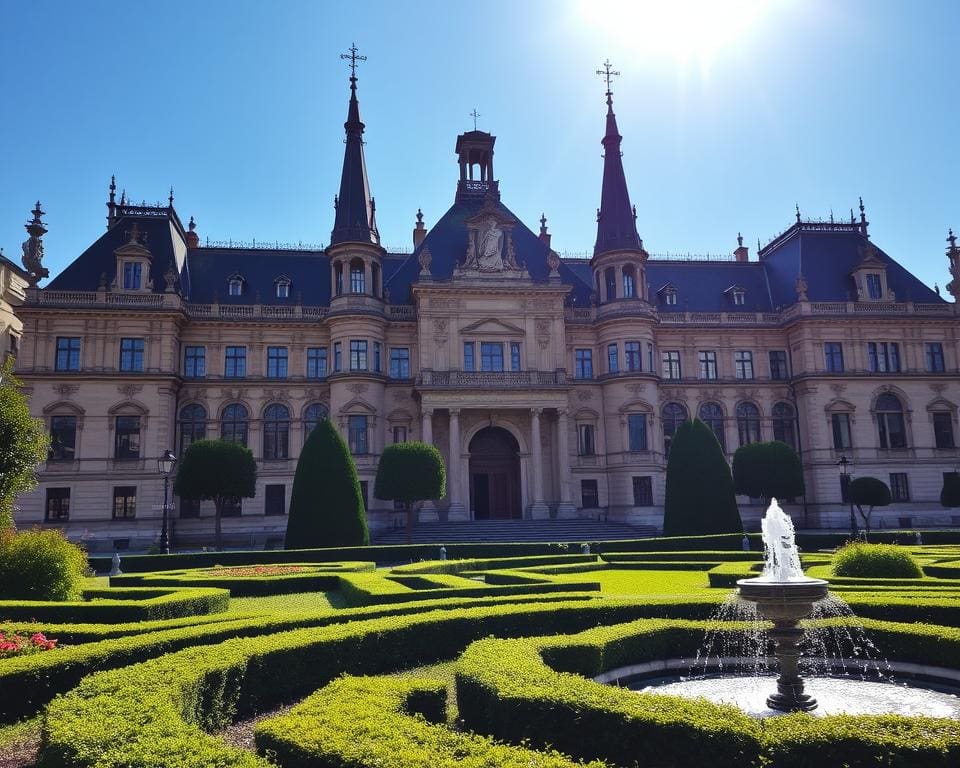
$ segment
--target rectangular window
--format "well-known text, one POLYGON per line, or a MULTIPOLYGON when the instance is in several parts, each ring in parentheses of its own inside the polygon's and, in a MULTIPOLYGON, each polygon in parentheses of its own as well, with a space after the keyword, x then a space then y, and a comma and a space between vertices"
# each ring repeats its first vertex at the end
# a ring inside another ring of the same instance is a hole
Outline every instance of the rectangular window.
POLYGON ((350 371, 366 371, 368 367, 367 354, 367 340, 350 340, 350 371))
POLYGON ((355 266, 350 268, 350 279, 351 293, 357 294, 361 294, 365 292, 365 272, 363 266, 356 267, 355 266))
POLYGON ((374 372, 378 373, 382 372, 382 344, 378 341, 373 341, 373 368, 374 372))
POLYGON ((390 378, 405 379, 410 378, 410 357, 408 348, 391 348, 390 353, 390 378))
POLYGON ((945 367, 944 356, 942 343, 928 343, 925 345, 926 357, 926 367, 928 372, 945 372, 945 367))
POLYGON ((580 379, 593 379, 592 354, 592 349, 575 349, 575 378, 580 379))
POLYGON ((504 371, 503 344, 498 342, 481 342, 480 346, 481 362, 481 371, 498 372, 504 371))
POLYGON ((713 380, 718 378, 716 352, 714 351, 699 351, 699 377, 702 379, 713 380))
POLYGON ((326 377, 328 361, 327 351, 326 347, 307 348, 307 378, 316 379, 326 377))
POLYGON ((754 375, 752 351, 741 351, 735 351, 735 377, 738 379, 753 379, 754 375))
POLYGON ((519 342, 511 342, 510 346, 511 362, 511 371, 518 372, 521 370, 521 346, 519 342))
POLYGON ((598 486, 597 480, 593 479, 589 480, 581 480, 581 490, 582 508, 591 509, 599 507, 598 486))
POLYGON ((578 427, 578 451, 580 456, 592 456, 596 455, 595 437, 595 429, 593 424, 580 424, 578 427))
POLYGON ((121 486, 113 488, 113 508, 112 515, 113 519, 131 519, 135 517, 136 507, 137 490, 135 486, 121 486))
POLYGON ((647 343, 647 350, 648 364, 647 368, 650 372, 654 372, 654 348, 653 343, 647 343))
POLYGON ((124 262, 123 267, 123 286, 124 290, 139 290, 141 287, 142 263, 138 262, 124 262))
POLYGON ((144 368, 144 339, 140 338, 122 338, 120 350, 120 371, 129 372, 142 372, 144 368))
POLYGON ((950 412, 942 411, 933 413, 933 426, 935 441, 935 447, 939 449, 951 449, 955 447, 954 433, 953 428, 953 418, 950 412))
POLYGON ((825 367, 827 372, 842 373, 844 370, 844 365, 842 344, 838 342, 824 342, 824 349, 825 367))
POLYGON ((284 515, 286 510, 285 503, 285 485, 280 484, 265 485, 265 503, 264 514, 268 516, 280 516, 284 515))
POLYGON ((222 517, 238 517, 242 515, 242 498, 238 496, 236 497, 227 497, 223 499, 221 514, 222 517))
POLYGON ((852 448, 851 429, 849 413, 835 413, 831 415, 831 420, 833 439, 833 446, 835 450, 848 450, 852 448))
POLYGON ((872 372, 899 372, 900 368, 898 343, 876 342, 868 342, 868 358, 869 370, 872 372))
POLYGON ((201 500, 197 499, 192 499, 181 497, 179 507, 179 516, 182 518, 200 518, 201 500))
POLYGON ((868 297, 875 300, 882 298, 882 284, 881 277, 879 274, 871 273, 866 275, 866 281, 868 297))
POLYGON ((652 476, 632 476, 633 498, 633 502, 634 506, 653 506, 652 476))
POLYGON ((118 460, 131 460, 140 458, 140 416, 117 416, 115 423, 115 449, 114 458, 118 460))
POLYGON ((288 368, 288 347, 272 346, 267 347, 268 354, 267 367, 267 377, 272 378, 283 379, 287 378, 288 368))
POLYGON ((46 488, 46 496, 45 521, 65 521, 69 519, 70 503, 70 498, 71 492, 70 488, 46 488))
POLYGON ((608 344, 608 373, 614 374, 619 372, 619 365, 618 346, 616 343, 608 344))
POLYGON ((342 342, 334 342, 334 373, 342 371, 342 342))
POLYGON ((641 371, 642 367, 641 342, 635 341, 627 341, 624 346, 625 348, 625 360, 626 370, 629 372, 641 371))
POLYGON ((664 379, 677 380, 681 379, 681 360, 679 351, 674 350, 672 351, 666 351, 662 352, 662 376, 664 379))
POLYGON ((893 502, 905 502, 910 500, 908 476, 907 473, 890 473, 889 475, 891 498, 893 502))
POLYGON ((227 346, 225 349, 225 364, 224 375, 228 378, 243 378, 246 374, 246 346, 227 346))
POLYGON ((394 444, 407 442, 407 426, 394 426, 392 429, 392 438, 394 444))
POLYGON ((77 424, 76 416, 52 416, 50 424, 50 443, 47 461, 72 461, 75 457, 75 451, 77 424))
POLYGON ((205 377, 205 346, 186 346, 184 349, 184 376, 188 378, 201 378, 205 377))
POLYGON ((646 451, 648 447, 647 440, 647 420, 645 414, 628 414, 628 426, 629 448, 630 452, 646 451))
POLYGON ((786 351, 779 350, 769 351, 770 371, 770 378, 776 380, 785 380, 789 378, 787 359, 787 355, 786 351))
POLYGON ((349 444, 351 453, 355 455, 364 455, 368 453, 368 438, 367 417, 364 415, 351 415, 348 420, 349 438, 349 444))
POLYGON ((463 370, 470 372, 475 371, 474 342, 464 342, 463 347, 463 370))

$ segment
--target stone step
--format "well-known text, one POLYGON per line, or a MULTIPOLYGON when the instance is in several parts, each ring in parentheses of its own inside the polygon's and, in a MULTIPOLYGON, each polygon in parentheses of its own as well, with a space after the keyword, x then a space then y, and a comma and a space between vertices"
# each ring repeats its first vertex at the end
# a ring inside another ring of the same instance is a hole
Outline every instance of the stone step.
MULTIPOLYGON (((634 526, 623 523, 606 522, 589 520, 494 520, 486 521, 417 523, 414 527, 412 539, 413 543, 521 542, 565 542, 617 540, 643 538, 657 535, 657 529, 652 526, 634 526)), ((382 532, 374 537, 374 543, 381 545, 407 543, 406 528, 401 527, 382 532)))

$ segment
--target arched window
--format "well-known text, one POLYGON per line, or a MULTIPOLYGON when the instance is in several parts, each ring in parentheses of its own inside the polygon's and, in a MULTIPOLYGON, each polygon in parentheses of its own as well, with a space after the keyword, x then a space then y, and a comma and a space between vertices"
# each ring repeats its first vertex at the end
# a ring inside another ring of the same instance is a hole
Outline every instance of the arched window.
POLYGON ((674 434, 681 424, 688 419, 688 413, 686 408, 682 404, 671 402, 664 405, 662 409, 661 414, 664 438, 664 452, 665 456, 669 455, 670 445, 674 434))
POLYGON ((356 294, 361 294, 365 293, 365 271, 363 261, 359 259, 354 259, 350 264, 350 292, 356 294))
POLYGON ((374 262, 371 266, 372 294, 375 298, 380 296, 380 265, 374 262))
POLYGON ((343 266, 342 262, 337 262, 334 267, 335 273, 335 284, 334 291, 336 296, 343 295, 343 266))
POLYGON ((290 416, 288 408, 281 404, 272 404, 265 409, 263 420, 263 459, 284 459, 288 458, 290 416))
POLYGON ((608 267, 604 272, 604 276, 606 288, 606 300, 611 301, 616 298, 617 286, 616 271, 614 267, 608 267))
POLYGON ((248 413, 246 408, 241 404, 232 404, 223 409, 221 421, 221 439, 235 442, 245 446, 247 442, 248 420, 248 413))
POLYGON ((207 415, 203 406, 199 404, 189 404, 182 408, 180 414, 180 457, 182 458, 189 446, 195 441, 204 439, 206 435, 206 421, 207 415))
POLYGON ((761 441, 760 418, 759 409, 754 404, 747 402, 742 402, 736 406, 736 413, 738 428, 739 444, 742 446, 761 441))
POLYGON ((308 406, 303 413, 304 442, 308 438, 313 429, 318 425, 321 420, 328 418, 329 412, 327 407, 320 403, 315 403, 308 406))
POLYGON ((699 418, 703 422, 713 431, 722 449, 726 451, 724 428, 724 420, 722 408, 718 403, 712 402, 708 402, 701 405, 699 411, 699 418))
POLYGON ((879 437, 879 445, 881 449, 902 449, 907 447, 906 431, 902 404, 896 395, 889 393, 884 393, 877 398, 875 406, 879 437))
POLYGON ((796 450, 795 410, 791 404, 783 402, 775 404, 772 409, 773 431, 773 440, 782 441, 796 450))
POLYGON ((625 265, 622 270, 623 276, 623 298, 636 298, 636 272, 633 265, 625 265))

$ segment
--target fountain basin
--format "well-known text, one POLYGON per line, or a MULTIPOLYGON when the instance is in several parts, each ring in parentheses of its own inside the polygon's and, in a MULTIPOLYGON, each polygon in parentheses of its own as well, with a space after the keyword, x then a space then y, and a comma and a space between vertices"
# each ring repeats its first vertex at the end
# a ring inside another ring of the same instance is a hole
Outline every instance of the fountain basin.
POLYGON ((762 615, 775 623, 779 621, 796 621, 811 615, 813 603, 825 598, 828 594, 829 582, 821 579, 806 578, 782 582, 772 581, 763 577, 749 578, 737 581, 740 597, 757 604, 762 615))

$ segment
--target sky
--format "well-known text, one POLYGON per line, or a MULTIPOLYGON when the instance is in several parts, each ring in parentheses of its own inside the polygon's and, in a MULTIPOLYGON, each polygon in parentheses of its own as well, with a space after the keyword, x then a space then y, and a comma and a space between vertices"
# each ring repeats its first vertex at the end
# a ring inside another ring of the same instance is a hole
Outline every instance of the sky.
POLYGON ((354 43, 367 58, 358 70, 368 169, 383 245, 409 248, 418 206, 430 228, 452 203, 458 172, 454 148, 457 134, 473 128, 470 111, 479 111, 478 127, 497 136, 495 168, 503 200, 534 232, 544 212, 557 252, 583 256, 592 251, 602 169, 605 85, 595 73, 607 58, 620 74, 612 83, 627 178, 645 247, 653 254, 729 254, 740 231, 753 251, 793 223, 795 204, 806 218, 848 217, 862 195, 873 241, 930 285, 947 283, 947 227, 960 231, 960 62, 956 55, 960 5, 956 0, 735 0, 438 2, 168 1, 163 3, 0 0, 0 248, 18 264, 30 209, 39 197, 46 212, 45 264, 55 276, 104 231, 109 176, 136 201, 165 201, 172 184, 180 218, 196 217, 200 238, 325 243, 329 238, 341 168, 349 70, 340 56, 354 43))

